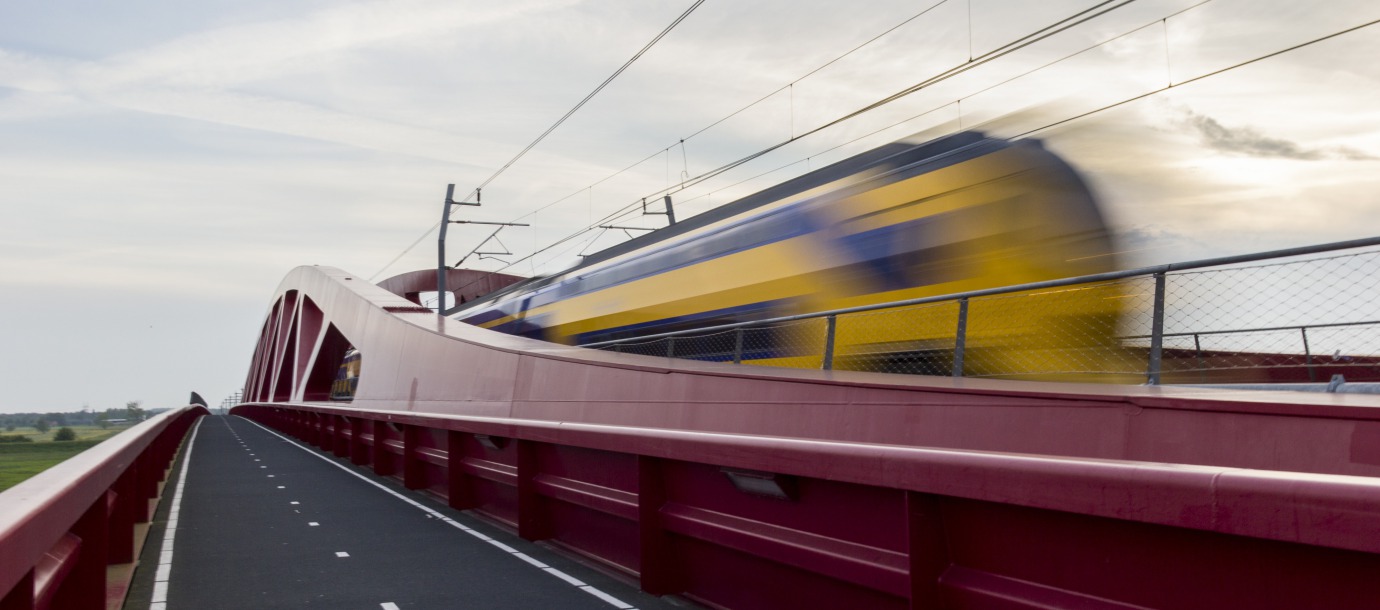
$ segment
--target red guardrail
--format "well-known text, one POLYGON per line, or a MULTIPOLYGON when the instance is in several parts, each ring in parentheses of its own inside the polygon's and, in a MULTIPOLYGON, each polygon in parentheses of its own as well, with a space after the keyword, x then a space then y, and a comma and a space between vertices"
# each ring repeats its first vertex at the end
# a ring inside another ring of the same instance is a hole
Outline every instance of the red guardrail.
POLYGON ((811 607, 1218 608, 1374 607, 1380 589, 1380 478, 924 447, 508 418, 425 414, 316 405, 254 404, 234 410, 373 470, 512 527, 525 539, 550 541, 638 580, 652 594, 679 594, 721 608, 811 607))
POLYGON ((186 432, 197 418, 208 413, 203 406, 186 406, 161 413, 1 493, 0 498, 0 610, 33 609, 103 609, 121 603, 129 582, 108 583, 107 566, 133 563, 138 555, 135 524, 151 520, 161 483, 186 432))

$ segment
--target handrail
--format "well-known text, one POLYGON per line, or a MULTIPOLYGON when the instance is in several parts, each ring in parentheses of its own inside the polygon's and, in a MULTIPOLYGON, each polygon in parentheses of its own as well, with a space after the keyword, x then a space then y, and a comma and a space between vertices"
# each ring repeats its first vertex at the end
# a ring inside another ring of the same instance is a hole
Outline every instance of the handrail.
POLYGON ((1135 269, 1087 275, 919 298, 751 321, 582 344, 581 347, 594 348, 687 335, 701 335, 752 326, 761 326, 809 319, 951 301, 1034 290, 1112 281, 1136 277, 1151 276, 1170 272, 1228 265, 1380 245, 1380 236, 1262 252, 1143 267, 1135 269))
POLYGON ((237 415, 273 423, 272 414, 290 411, 307 412, 585 448, 616 453, 634 451, 642 456, 695 463, 711 455, 715 466, 786 475, 818 476, 818 464, 828 464, 829 480, 1110 518, 1380 554, 1380 504, 1380 480, 1366 476, 1261 470, 1221 466, 867 443, 775 436, 498 417, 415 413, 291 403, 247 403, 236 406, 237 415), (1296 521, 1301 514, 1333 526, 1298 528, 1296 521), (1317 502, 1320 498, 1345 500, 1344 505, 1317 502))
MULTIPOLYGON (((1362 326, 1380 325, 1380 320, 1366 320, 1350 322, 1263 327, 1201 331, 1190 331, 1171 333, 1163 333, 1161 337, 1186 337, 1204 335, 1224 335, 1263 332, 1270 332, 1292 330, 1343 328, 1362 326)), ((1152 335, 1146 334, 1142 335, 1130 335, 1117 337, 1121 339, 1150 339, 1152 335)))
MULTIPOLYGON (((15 588, 26 583, 34 584, 34 572, 57 545, 80 543, 84 526, 98 526, 102 536, 91 536, 92 541, 108 535, 111 543, 128 541, 132 550, 134 521, 149 521, 147 500, 157 495, 157 486, 182 437, 196 418, 209 413, 204 407, 189 405, 158 414, 0 493, 0 583, 0 594, 5 603, 17 599, 23 608, 24 594, 15 588), (128 521, 128 534, 121 529, 111 520, 128 521), (105 518, 84 524, 94 514, 105 518)), ((96 549, 102 583, 108 559, 128 558, 129 553, 113 547, 108 552, 96 549)), ((54 590, 32 592, 33 598, 53 599, 54 590)), ((104 601, 106 593, 103 586, 98 592, 82 591, 78 596, 96 595, 104 601)), ((53 583, 57 593, 63 593, 63 582, 53 583)), ((63 563, 59 575, 74 568, 63 563)), ((91 583, 76 583, 87 588, 91 583)), ((94 555, 87 551, 86 560, 94 555)), ((84 555, 79 552, 65 555, 84 555)))

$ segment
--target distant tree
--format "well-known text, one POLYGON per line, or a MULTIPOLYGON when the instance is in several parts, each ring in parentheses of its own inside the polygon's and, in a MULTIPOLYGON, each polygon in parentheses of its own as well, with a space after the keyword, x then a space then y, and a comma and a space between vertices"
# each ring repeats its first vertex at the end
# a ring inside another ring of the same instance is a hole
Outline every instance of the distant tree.
POLYGON ((110 425, 109 421, 109 415, 106 413, 101 413, 95 416, 95 424, 103 430, 108 429, 110 425))
POLYGON ((47 433, 51 429, 51 425, 47 420, 43 418, 39 418, 34 422, 34 427, 40 434, 47 433))
POLYGON ((147 415, 145 411, 141 408, 141 401, 129 401, 126 405, 127 418, 132 422, 137 422, 142 421, 147 415))
POLYGON ((67 426, 68 422, 65 413, 57 413, 52 415, 53 421, 56 425, 61 426, 67 426))
POLYGON ((5 430, 8 432, 12 432, 16 429, 16 425, 12 423, 7 423, 5 426, 5 430))
POLYGON ((74 441, 77 437, 75 432, 71 427, 63 426, 54 433, 53 440, 56 441, 74 441))

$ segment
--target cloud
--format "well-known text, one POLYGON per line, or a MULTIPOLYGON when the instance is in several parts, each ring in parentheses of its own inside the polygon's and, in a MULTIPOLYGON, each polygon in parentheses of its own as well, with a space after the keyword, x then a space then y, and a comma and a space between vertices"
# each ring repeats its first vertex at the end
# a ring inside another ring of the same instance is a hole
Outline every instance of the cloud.
POLYGON ((1290 159, 1312 161, 1325 159, 1348 160, 1376 160, 1377 157, 1356 149, 1343 146, 1321 147, 1308 147, 1286 139, 1271 137, 1251 127, 1227 127, 1212 117, 1197 113, 1187 108, 1180 108, 1181 115, 1178 124, 1196 133, 1203 143, 1215 150, 1255 157, 1290 159))

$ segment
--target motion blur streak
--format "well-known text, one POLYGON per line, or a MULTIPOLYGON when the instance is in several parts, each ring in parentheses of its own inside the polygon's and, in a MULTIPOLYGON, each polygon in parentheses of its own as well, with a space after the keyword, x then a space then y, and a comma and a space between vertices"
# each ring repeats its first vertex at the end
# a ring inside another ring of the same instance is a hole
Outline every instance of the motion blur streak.
MULTIPOLYGON (((589 257, 579 265, 556 275, 529 280, 466 305, 454 318, 505 333, 576 345, 680 330, 1011 285, 1114 270, 1115 252, 1096 202, 1074 170, 1034 140, 1006 141, 967 132, 928 142, 900 141, 853 157, 589 257)), ((1017 361, 1034 377, 1047 372, 1097 372, 1095 363, 1079 363, 1078 353, 1112 345, 1122 300, 1111 286, 1030 292, 1020 315, 977 315, 968 317, 967 353, 980 362, 1017 361)), ((958 309, 917 319, 912 308, 859 316, 837 330, 834 367, 847 369, 864 360, 876 371, 878 361, 900 363, 951 361, 958 309)), ((816 368, 822 364, 823 339, 782 341, 781 329, 760 329, 740 354, 745 363, 816 368)), ((676 354, 706 360, 733 360, 733 352, 709 347, 676 354)))

